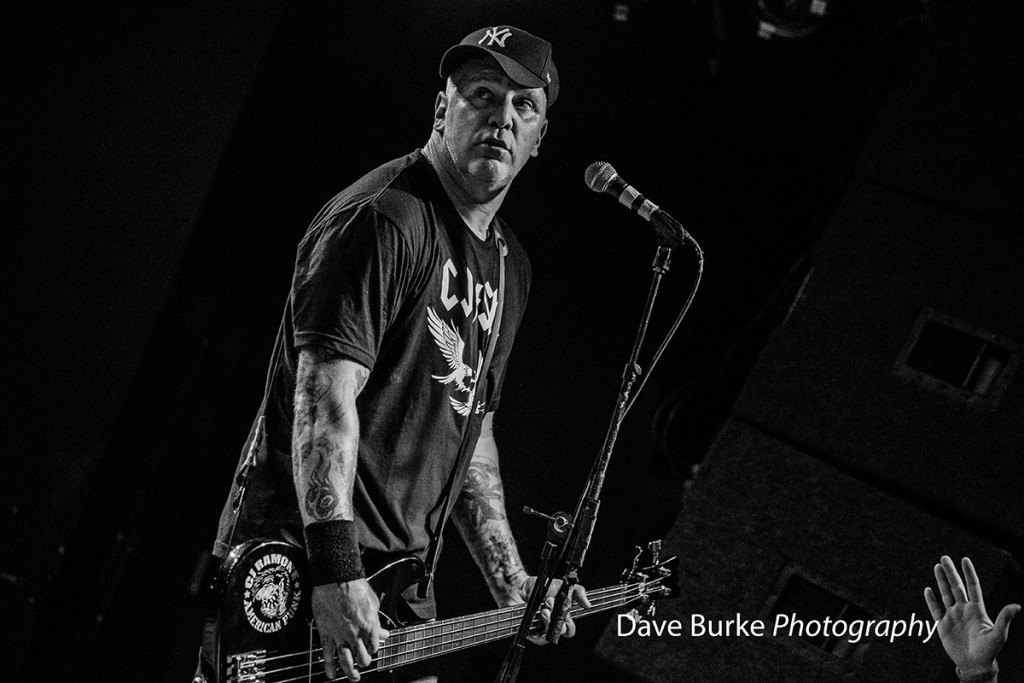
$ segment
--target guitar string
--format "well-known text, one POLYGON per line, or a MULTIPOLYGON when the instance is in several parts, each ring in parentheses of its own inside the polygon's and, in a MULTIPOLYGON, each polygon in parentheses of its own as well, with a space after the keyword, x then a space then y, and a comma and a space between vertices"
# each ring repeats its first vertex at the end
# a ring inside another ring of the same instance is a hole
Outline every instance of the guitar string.
MULTIPOLYGON (((383 670, 387 670, 410 664, 435 655, 447 654, 469 646, 465 645, 449 649, 436 653, 430 651, 445 645, 428 645, 397 654, 376 658, 373 663, 378 665, 371 670, 363 670, 367 674, 383 670), (389 658, 404 658, 399 661, 385 662, 389 658)), ((518 619, 505 619, 506 625, 465 638, 464 640, 476 639, 483 635, 483 639, 469 644, 474 645, 495 641, 514 634, 518 629, 518 619)), ((316 651, 320 656, 315 660, 260 673, 264 675, 284 674, 292 670, 306 668, 315 665, 323 665, 322 648, 316 651)), ((273 683, 293 683, 300 680, 310 680, 312 676, 326 675, 326 671, 319 670, 288 679, 276 679, 273 683)), ((625 604, 624 599, 615 599, 602 604, 600 608, 596 606, 590 609, 594 611, 610 606, 625 604)), ((533 627, 541 626, 543 620, 537 615, 533 627)), ((586 610, 576 611, 576 616, 586 615, 586 610)), ((415 639, 394 645, 403 645, 407 642, 417 642, 415 639)), ((304 657, 311 653, 296 653, 304 657)), ((343 678, 338 680, 348 680, 343 678)))
MULTIPOLYGON (((459 625, 459 622, 467 623, 476 619, 482 619, 490 622, 502 616, 513 615, 518 620, 518 613, 525 611, 525 604, 519 604, 492 611, 485 616, 476 616, 470 615, 452 618, 438 622, 432 622, 417 624, 394 632, 400 637, 405 633, 419 633, 427 631, 436 631, 450 625, 454 626, 458 625, 456 630, 419 638, 412 638, 402 641, 392 640, 384 645, 381 650, 387 649, 435 638, 439 635, 445 635, 473 629, 480 626, 459 625)), ((622 593, 632 592, 641 585, 639 583, 621 587, 611 587, 599 589, 589 596, 593 604, 602 600, 612 593, 622 593)), ((263 661, 267 662, 283 658, 308 655, 310 652, 296 652, 265 657, 263 661)), ((573 611, 573 615, 586 613, 586 608, 578 608, 573 611)), ((602 603, 602 607, 610 604, 614 601, 602 603)))
MULTIPOLYGON (((501 622, 509 624, 483 631, 477 631, 481 626, 461 625, 454 630, 384 645, 373 663, 378 664, 373 670, 380 670, 412 663, 436 654, 445 654, 474 645, 500 639, 514 633, 519 627, 512 628, 511 624, 518 622, 518 613, 525 611, 525 605, 521 604, 498 610, 487 617, 456 617, 443 622, 413 626, 407 633, 431 631, 436 631, 449 623, 454 626, 459 621, 468 622, 478 619, 488 619, 487 628, 501 622), (384 651, 427 641, 436 641, 439 637, 442 643, 431 643, 415 648, 406 647, 400 652, 388 653, 384 651), (444 648, 459 640, 474 640, 480 638, 484 639, 455 647, 444 648), (449 637, 448 642, 444 642, 445 636, 460 635, 468 631, 477 632, 459 638, 449 637), (443 648, 441 653, 432 652, 438 648, 443 648)), ((592 607, 572 610, 571 616, 582 616, 633 601, 639 595, 628 595, 642 584, 637 583, 623 586, 615 586, 596 590, 591 596, 592 607)), ((296 669, 323 664, 322 647, 308 651, 278 655, 261 659, 262 663, 289 658, 302 657, 304 661, 292 665, 258 672, 264 676, 287 673, 296 669), (313 661, 309 659, 310 654, 315 654, 319 657, 313 661)), ((645 583, 643 590, 650 586, 657 586, 662 580, 662 576, 645 583)), ((276 683, 287 683, 309 677, 304 675, 297 678, 280 680, 276 683)), ((531 629, 540 625, 541 617, 537 615, 531 629)), ((319 675, 326 672, 316 671, 309 675, 319 675)))
MULTIPOLYGON (((375 661, 376 666, 372 669, 364 670, 365 674, 389 670, 435 656, 446 654, 471 646, 499 640, 513 635, 519 627, 510 625, 500 628, 493 629, 486 634, 478 634, 469 645, 453 648, 443 649, 439 652, 433 652, 438 646, 428 646, 418 650, 429 650, 422 653, 407 653, 404 658, 393 661, 384 661, 380 659, 375 661)), ((266 679, 279 683, 293 683, 303 680, 310 681, 326 677, 321 650, 317 659, 300 665, 267 672, 271 675, 287 674, 288 670, 317 668, 315 670, 300 674, 299 676, 285 679, 266 679)), ((539 617, 535 627, 542 626, 539 617)), ((345 676, 337 680, 348 680, 345 676)))
MULTIPOLYGON (((435 635, 394 642, 391 647, 399 652, 378 655, 373 661, 376 670, 393 668, 418 661, 426 655, 445 654, 514 634, 518 627, 519 620, 518 615, 510 615, 514 618, 494 620, 484 626, 468 626, 461 629, 464 633, 456 631, 443 632, 435 635), (427 644, 417 647, 406 647, 420 642, 427 644)), ((306 662, 277 669, 271 673, 279 673, 290 669, 306 667, 306 662)), ((313 663, 323 664, 322 649, 314 650, 318 657, 313 663)), ((541 626, 541 619, 537 616, 534 626, 541 626)), ((297 653, 304 657, 311 653, 297 653)))
MULTIPOLYGON (((488 630, 481 630, 481 625, 460 625, 448 632, 443 631, 444 624, 418 625, 406 633, 430 631, 433 635, 393 642, 385 645, 375 661, 380 665, 400 665, 418 661, 425 650, 431 651, 448 646, 441 654, 478 644, 473 642, 452 648, 450 644, 461 640, 470 641, 480 638, 493 640, 511 634, 515 629, 506 634, 502 633, 519 621, 519 613, 525 610, 524 604, 503 609, 507 612, 504 619, 498 620, 499 613, 486 617, 458 617, 452 620, 468 622, 477 619, 487 619, 486 627, 497 626, 488 630), (426 641, 432 641, 424 646, 413 648, 407 646, 426 641), (386 652, 397 648, 400 652, 386 652), (504 635, 494 636, 500 632, 504 635), (402 659, 408 661, 391 661, 402 659)), ((584 616, 589 613, 624 604, 635 599, 637 595, 627 595, 632 590, 616 588, 598 590, 591 596, 593 607, 573 610, 573 616, 584 616), (610 600, 605 599, 605 593, 619 593, 610 600)), ((301 657, 305 660, 298 664, 264 673, 273 673, 306 666, 311 653, 321 653, 321 658, 317 662, 322 662, 322 649, 263 658, 263 662, 288 658, 301 657)), ((648 585, 655 584, 659 581, 650 581, 648 585)))
MULTIPOLYGON (((451 644, 456 639, 451 639, 448 643, 434 644, 408 650, 401 653, 381 656, 374 660, 377 665, 374 670, 393 668, 420 660, 435 653, 422 651, 431 650, 451 644), (386 661, 399 658, 403 661, 386 661)), ((461 647, 449 648, 438 654, 446 654, 472 645, 488 642, 512 635, 519 626, 512 627, 519 619, 503 619, 506 625, 483 632, 478 632, 461 640, 474 640, 482 637, 485 639, 461 647)), ((626 596, 626 590, 622 594, 611 600, 596 600, 591 602, 595 605, 589 610, 585 608, 574 611, 576 616, 583 616, 589 611, 595 611, 633 600, 635 596, 626 596)), ((305 661, 292 666, 261 672, 264 676, 285 673, 292 670, 323 664, 322 647, 318 652, 321 656, 313 661, 305 661)), ((414 639, 394 644, 395 647, 438 638, 433 636, 428 638, 414 639)), ((281 680, 277 683, 300 680, 308 676, 303 675, 297 678, 281 680)), ((541 626, 541 619, 537 615, 534 626, 541 626)), ((306 658, 311 653, 295 653, 306 658)), ((520 605, 517 611, 522 612, 525 606, 520 605)), ((443 636, 450 635, 450 633, 439 634, 443 636)), ((471 630, 475 627, 471 627, 462 630, 471 630)), ((315 674, 323 673, 318 670, 315 674)))

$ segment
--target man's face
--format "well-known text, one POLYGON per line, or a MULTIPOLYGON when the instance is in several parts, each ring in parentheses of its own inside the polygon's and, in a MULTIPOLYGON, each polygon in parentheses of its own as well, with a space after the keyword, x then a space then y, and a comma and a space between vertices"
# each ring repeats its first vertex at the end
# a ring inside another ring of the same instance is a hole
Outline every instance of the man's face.
POLYGON ((509 80, 494 60, 487 56, 466 61, 453 73, 445 93, 439 94, 435 110, 434 128, 442 133, 444 144, 457 172, 468 183, 467 190, 491 192, 505 187, 516 175, 531 156, 536 156, 547 126, 546 113, 546 94, 542 88, 525 88, 509 80))

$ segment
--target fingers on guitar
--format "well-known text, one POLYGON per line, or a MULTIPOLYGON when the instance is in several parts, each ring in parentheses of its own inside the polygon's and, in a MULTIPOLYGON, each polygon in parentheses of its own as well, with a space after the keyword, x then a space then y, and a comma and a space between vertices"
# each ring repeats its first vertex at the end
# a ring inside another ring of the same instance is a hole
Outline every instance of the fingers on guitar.
POLYGON ((341 666, 342 671, 349 680, 354 681, 360 680, 360 675, 355 666, 352 650, 347 645, 338 649, 338 660, 341 666))

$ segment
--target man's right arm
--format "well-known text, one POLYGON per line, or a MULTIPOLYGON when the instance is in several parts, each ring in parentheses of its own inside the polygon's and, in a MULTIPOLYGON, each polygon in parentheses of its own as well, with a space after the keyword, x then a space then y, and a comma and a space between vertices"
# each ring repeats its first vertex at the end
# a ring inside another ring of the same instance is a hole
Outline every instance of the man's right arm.
POLYGON ((370 374, 364 366, 319 347, 300 348, 296 378, 295 411, 292 441, 293 477, 310 560, 310 571, 313 584, 312 607, 324 649, 325 666, 329 679, 336 676, 335 655, 344 674, 352 680, 360 680, 354 665, 367 666, 387 632, 380 628, 377 612, 379 601, 363 576, 354 529, 353 493, 359 440, 359 423, 355 400, 370 374))
POLYGON ((305 347, 300 349, 296 380, 295 410, 292 445, 293 476, 303 525, 340 520, 353 521, 352 492, 354 484, 359 434, 359 425, 355 399, 368 378, 369 371, 358 363, 342 358, 323 348, 305 347))

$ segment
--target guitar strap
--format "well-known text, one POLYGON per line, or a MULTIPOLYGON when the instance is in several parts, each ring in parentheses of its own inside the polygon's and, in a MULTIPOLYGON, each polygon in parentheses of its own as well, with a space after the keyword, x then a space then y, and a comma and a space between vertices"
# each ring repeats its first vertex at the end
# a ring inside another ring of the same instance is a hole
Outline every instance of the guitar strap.
MULTIPOLYGON (((472 404, 470 415, 466 422, 458 455, 446 491, 441 507, 441 514, 433 532, 429 549, 425 560, 426 570, 425 578, 419 583, 418 594, 420 598, 426 597, 428 588, 434 577, 443 540, 443 531, 456 501, 461 482, 465 480, 476 441, 471 442, 472 424, 476 409, 472 404)), ((505 258, 507 251, 507 245, 495 219, 492 224, 499 261, 499 274, 497 298, 497 305, 490 332, 486 354, 477 380, 477 384, 472 403, 476 404, 476 396, 486 397, 486 386, 488 374, 496 347, 503 313, 506 282, 505 271, 505 258)))
MULTIPOLYGON (((280 342, 283 338, 288 307, 285 305, 272 356, 268 368, 262 400, 257 414, 257 418, 252 427, 236 472, 230 496, 230 513, 232 517, 230 528, 226 534, 218 533, 218 540, 214 555, 226 557, 234 545, 234 537, 247 490, 248 479, 252 469, 261 458, 261 450, 266 448, 265 413, 275 372, 283 346, 280 342)), ((226 509, 222 517, 229 513, 226 509)), ((225 523, 222 518, 221 526, 225 523)))

